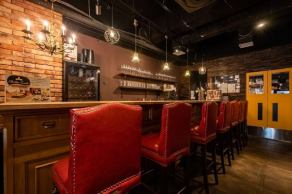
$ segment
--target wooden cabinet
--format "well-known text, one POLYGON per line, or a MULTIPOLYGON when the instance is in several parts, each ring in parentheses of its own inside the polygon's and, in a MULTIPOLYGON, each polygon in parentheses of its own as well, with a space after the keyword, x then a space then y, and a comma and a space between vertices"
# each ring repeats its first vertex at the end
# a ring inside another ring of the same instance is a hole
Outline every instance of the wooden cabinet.
POLYGON ((4 149, 4 160, 5 194, 49 194, 53 185, 51 175, 51 167, 54 163, 68 154, 69 148, 69 117, 68 110, 51 111, 45 110, 34 110, 30 111, 21 111, 11 112, 3 114, 4 120, 4 148, 7 147, 10 149, 4 149))

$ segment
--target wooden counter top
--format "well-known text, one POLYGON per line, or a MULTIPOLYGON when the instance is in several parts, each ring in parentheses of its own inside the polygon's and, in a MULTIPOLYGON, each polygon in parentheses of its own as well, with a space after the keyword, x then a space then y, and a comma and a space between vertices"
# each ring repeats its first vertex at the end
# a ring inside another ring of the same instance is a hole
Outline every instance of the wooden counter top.
POLYGON ((78 108, 83 107, 92 106, 109 103, 121 103, 130 104, 143 105, 162 104, 175 102, 179 102, 192 103, 190 104, 197 103, 202 103, 206 101, 190 100, 166 100, 164 101, 94 101, 74 102, 58 102, 38 103, 6 103, 0 104, 0 111, 19 110, 40 109, 44 109, 65 108, 78 108))

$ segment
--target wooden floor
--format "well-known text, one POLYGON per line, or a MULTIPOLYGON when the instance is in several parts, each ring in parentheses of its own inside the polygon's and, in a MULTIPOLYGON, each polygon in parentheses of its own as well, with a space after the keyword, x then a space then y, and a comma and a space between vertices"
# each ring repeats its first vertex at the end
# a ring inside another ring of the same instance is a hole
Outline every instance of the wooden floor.
POLYGON ((292 144, 284 143, 276 141, 259 138, 250 138, 248 147, 237 157, 233 163, 232 167, 227 167, 227 174, 223 175, 219 175, 219 185, 214 186, 210 186, 211 192, 213 194, 285 194, 292 194, 292 144))
MULTIPOLYGON (((236 159, 232 162, 232 167, 227 167, 227 172, 225 175, 219 174, 219 185, 210 185, 210 193, 213 194, 292 194, 292 144, 255 137, 250 137, 249 144, 239 155, 235 155, 236 159)), ((170 187, 170 193, 177 193, 179 186, 171 182, 170 187)), ((192 194, 203 193, 201 187, 196 184, 194 185, 192 194)), ((200 176, 195 178, 195 180, 202 182, 202 177, 200 176)), ((137 192, 140 193, 149 193, 143 189, 137 192)), ((211 174, 209 177, 211 183, 213 181, 211 174)), ((159 182, 156 179, 151 179, 155 182, 159 182)), ((197 164, 195 164, 197 168, 197 164)))

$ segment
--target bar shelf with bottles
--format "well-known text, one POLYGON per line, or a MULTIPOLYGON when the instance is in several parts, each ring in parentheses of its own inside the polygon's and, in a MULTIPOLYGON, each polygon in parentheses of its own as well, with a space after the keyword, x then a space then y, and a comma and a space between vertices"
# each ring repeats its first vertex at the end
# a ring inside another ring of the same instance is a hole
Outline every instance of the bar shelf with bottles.
POLYGON ((149 90, 158 91, 162 91, 161 85, 159 84, 152 83, 148 83, 140 81, 124 80, 120 80, 120 86, 118 86, 122 89, 132 89, 149 90))
POLYGON ((119 88, 122 89, 127 89, 140 90, 151 91, 162 92, 170 90, 169 89, 169 88, 172 90, 176 90, 176 85, 175 87, 176 82, 176 78, 173 76, 168 75, 159 73, 154 74, 149 71, 137 67, 126 65, 121 65, 121 72, 119 75, 121 76, 120 81, 119 88))
POLYGON ((137 67, 126 65, 122 64, 124 65, 121 65, 121 72, 119 75, 123 76, 127 76, 131 77, 144 79, 149 80, 165 82, 176 83, 176 77, 164 74, 158 73, 154 74, 149 71, 145 70, 142 69, 137 67))

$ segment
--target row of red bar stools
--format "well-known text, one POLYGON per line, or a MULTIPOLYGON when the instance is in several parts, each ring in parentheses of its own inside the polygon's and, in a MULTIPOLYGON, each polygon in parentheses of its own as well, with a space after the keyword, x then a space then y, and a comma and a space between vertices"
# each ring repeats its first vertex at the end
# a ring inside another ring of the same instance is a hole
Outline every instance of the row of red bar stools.
POLYGON ((220 105, 220 110, 218 116, 217 126, 218 146, 219 154, 221 157, 221 167, 225 175, 225 162, 224 158, 227 154, 229 165, 231 166, 230 155, 234 161, 234 147, 239 155, 241 149, 247 145, 247 141, 248 139, 246 122, 247 120, 247 101, 232 101, 230 102, 222 102, 220 105))
POLYGON ((140 159, 141 155, 155 162, 161 166, 163 184, 161 184, 160 193, 168 193, 168 188, 167 183, 169 166, 178 160, 183 159, 185 166, 184 170, 185 186, 187 193, 189 184, 189 175, 187 165, 190 152, 190 139, 193 144, 201 146, 201 156, 203 165, 204 185, 208 194, 208 181, 207 177, 209 169, 213 171, 216 183, 218 183, 216 167, 216 130, 218 130, 217 113, 217 104, 213 102, 208 102, 203 104, 201 121, 199 126, 191 128, 190 124, 191 116, 191 108, 190 104, 180 103, 167 104, 163 106, 160 133, 144 135, 141 142, 141 122, 142 112, 141 107, 128 105, 116 104, 103 105, 96 107, 71 110, 71 149, 69 157, 56 163, 53 168, 53 179, 58 189, 61 194, 115 193, 125 193, 140 182, 140 159), (207 165, 207 146, 212 147, 212 161, 211 165, 207 165))

